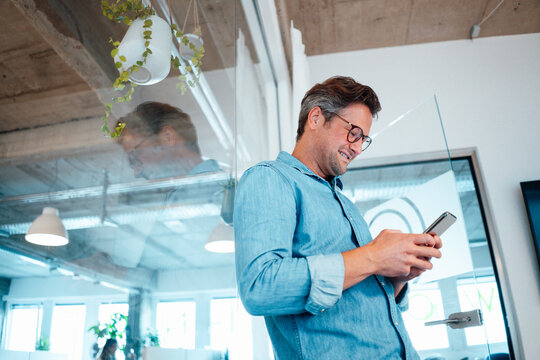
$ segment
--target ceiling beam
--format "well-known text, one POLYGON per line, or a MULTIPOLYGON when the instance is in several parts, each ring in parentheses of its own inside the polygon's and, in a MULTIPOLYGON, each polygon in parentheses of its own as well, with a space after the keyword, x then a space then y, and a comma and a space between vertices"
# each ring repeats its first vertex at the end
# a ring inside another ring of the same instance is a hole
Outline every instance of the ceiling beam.
MULTIPOLYGON (((90 52, 80 41, 86 37, 81 31, 77 31, 75 36, 71 31, 66 30, 74 26, 80 30, 88 28, 83 24, 96 19, 88 17, 93 13, 81 12, 75 13, 62 4, 70 5, 89 3, 85 1, 81 2, 60 2, 56 0, 50 1, 57 6, 51 6, 47 0, 11 0, 14 5, 19 9, 26 18, 61 57, 74 70, 94 89, 99 89, 111 87, 112 85, 111 77, 114 76, 114 72, 107 68, 104 64, 102 57, 94 58, 95 54, 90 52), (71 27, 63 21, 63 17, 71 18, 73 22, 83 22, 82 24, 74 23, 71 27)), ((93 27, 99 30, 101 24, 97 23, 93 27)), ((109 60, 113 69, 112 62, 109 60)))

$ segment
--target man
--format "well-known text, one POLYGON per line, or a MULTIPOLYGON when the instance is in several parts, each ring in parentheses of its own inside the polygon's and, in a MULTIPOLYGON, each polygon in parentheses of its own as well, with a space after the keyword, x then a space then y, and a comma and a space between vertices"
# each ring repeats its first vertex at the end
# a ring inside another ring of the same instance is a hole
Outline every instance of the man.
POLYGON ((275 161, 261 163, 247 170, 238 185, 234 218, 237 279, 241 298, 247 311, 254 315, 264 315, 276 357, 283 360, 302 359, 419 359, 406 332, 400 311, 405 306, 406 283, 431 267, 430 257, 440 257, 441 240, 438 236, 425 234, 404 234, 398 231, 385 230, 372 240, 368 227, 355 205, 340 192, 342 185, 339 176, 344 174, 350 162, 370 145, 369 133, 373 117, 380 109, 378 98, 371 88, 360 84, 348 77, 333 77, 309 90, 302 101, 296 145, 292 154, 281 152, 275 161))
POLYGON ((214 160, 203 161, 197 140, 196 130, 188 114, 179 109, 167 104, 156 102, 146 102, 137 106, 136 110, 120 119, 118 123, 125 122, 126 126, 118 140, 126 153, 130 164, 134 171, 135 177, 141 177, 151 179, 192 175, 208 172, 220 171, 218 163, 214 160))

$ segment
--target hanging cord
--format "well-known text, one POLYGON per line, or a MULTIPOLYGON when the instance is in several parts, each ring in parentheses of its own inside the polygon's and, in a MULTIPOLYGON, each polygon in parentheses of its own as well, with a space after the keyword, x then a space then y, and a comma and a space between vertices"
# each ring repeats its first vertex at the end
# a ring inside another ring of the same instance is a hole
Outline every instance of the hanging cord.
POLYGON ((168 0, 168 7, 169 15, 170 25, 172 26, 173 23, 172 18, 172 12, 171 7, 170 0, 168 0))
POLYGON ((56 188, 58 177, 58 159, 56 159, 55 162, 55 177, 54 182, 50 185, 49 185, 47 193, 48 195, 49 204, 53 203, 52 202, 51 197, 51 190, 55 190, 56 188))
POLYGON ((198 0, 194 0, 194 8, 195 26, 195 31, 194 31, 200 38, 200 27, 198 11, 198 0))
POLYGON ((482 19, 480 23, 476 24, 479 26, 487 20, 504 2, 506 0, 501 0, 499 4, 483 19, 482 19))
POLYGON ((190 0, 188 7, 186 11, 186 14, 182 28, 182 33, 185 33, 185 27, 187 22, 188 14, 189 16, 189 11, 190 11, 193 0, 190 0))

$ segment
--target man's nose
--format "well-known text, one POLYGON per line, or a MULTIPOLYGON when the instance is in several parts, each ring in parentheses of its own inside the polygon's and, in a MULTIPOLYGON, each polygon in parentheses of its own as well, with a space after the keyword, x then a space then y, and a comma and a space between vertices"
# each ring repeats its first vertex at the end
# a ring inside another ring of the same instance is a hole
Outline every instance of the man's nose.
POLYGON ((349 148, 351 149, 354 154, 355 157, 360 155, 362 152, 362 142, 360 139, 358 142, 352 143, 349 144, 349 148))

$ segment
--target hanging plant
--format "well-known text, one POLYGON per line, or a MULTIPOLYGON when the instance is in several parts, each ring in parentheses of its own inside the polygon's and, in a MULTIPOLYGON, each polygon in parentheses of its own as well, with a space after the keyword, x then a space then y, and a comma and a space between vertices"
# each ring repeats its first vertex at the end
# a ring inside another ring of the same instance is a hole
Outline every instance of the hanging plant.
MULTIPOLYGON (((141 0, 119 0, 113 1, 103 0, 101 4, 103 15, 112 21, 127 24, 129 28, 121 42, 110 39, 113 49, 110 54, 119 73, 113 84, 114 90, 122 92, 122 95, 113 98, 111 102, 105 103, 105 114, 102 118, 102 130, 104 134, 113 138, 119 136, 125 127, 125 123, 119 123, 111 130, 108 125, 108 120, 114 103, 120 103, 130 101, 137 85, 152 85, 166 78, 169 73, 171 65, 180 72, 176 88, 180 90, 183 96, 188 86, 194 87, 200 76, 201 59, 204 55, 204 48, 201 43, 194 44, 172 20, 170 15, 170 24, 156 14, 152 7, 144 5, 141 0), (190 49, 193 52, 186 65, 179 58, 171 55, 173 35, 183 47, 190 49), (192 74, 188 78, 187 74, 192 74)), ((169 15, 171 10, 169 5, 169 15)))

